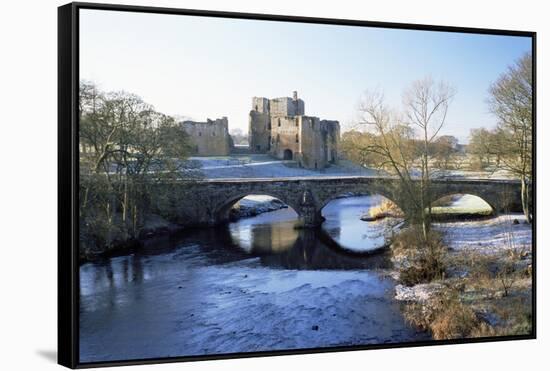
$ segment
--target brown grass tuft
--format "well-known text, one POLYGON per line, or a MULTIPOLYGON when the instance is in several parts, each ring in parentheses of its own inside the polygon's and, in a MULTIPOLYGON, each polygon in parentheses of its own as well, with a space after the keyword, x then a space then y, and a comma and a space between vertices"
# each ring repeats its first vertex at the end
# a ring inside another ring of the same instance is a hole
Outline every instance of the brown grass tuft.
POLYGON ((379 219, 387 217, 401 218, 404 217, 402 210, 393 202, 389 200, 384 200, 380 205, 373 207, 369 208, 369 214, 371 218, 375 219, 379 219))
POLYGON ((445 256, 446 248, 444 245, 440 234, 434 231, 430 231, 426 241, 423 237, 420 227, 412 226, 402 231, 395 236, 391 246, 393 255, 404 262, 399 269, 401 283, 405 285, 410 286, 420 283, 425 283, 444 278, 445 270, 445 256))

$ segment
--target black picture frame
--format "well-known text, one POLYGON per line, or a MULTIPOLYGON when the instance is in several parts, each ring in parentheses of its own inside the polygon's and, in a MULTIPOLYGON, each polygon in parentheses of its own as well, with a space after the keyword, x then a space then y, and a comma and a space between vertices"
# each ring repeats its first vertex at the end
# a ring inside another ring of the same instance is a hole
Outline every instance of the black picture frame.
POLYGON ((361 20, 336 19, 260 14, 120 5, 76 2, 58 7, 58 363, 69 368, 80 368, 223 359, 360 350, 489 342, 515 340, 536 339, 536 269, 537 265, 536 238, 536 38, 536 32, 413 24, 365 21, 361 20), (241 19, 277 21, 414 30, 436 31, 477 34, 520 36, 532 38, 533 72, 533 170, 533 193, 532 300, 532 333, 527 335, 490 337, 450 340, 435 340, 415 342, 354 346, 237 353, 201 356, 185 356, 169 358, 139 359, 85 363, 79 362, 79 294, 78 247, 79 240, 78 211, 78 181, 79 177, 78 152, 79 40, 79 13, 80 9, 200 16, 241 19))

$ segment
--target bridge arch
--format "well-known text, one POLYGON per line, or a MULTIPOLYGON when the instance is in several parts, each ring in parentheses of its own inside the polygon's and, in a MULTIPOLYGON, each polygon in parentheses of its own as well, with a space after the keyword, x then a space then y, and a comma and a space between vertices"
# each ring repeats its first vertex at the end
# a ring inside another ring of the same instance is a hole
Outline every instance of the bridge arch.
POLYGON ((277 199, 287 205, 300 217, 301 215, 300 203, 293 199, 288 197, 283 192, 275 192, 271 190, 266 190, 264 191, 244 191, 235 193, 228 195, 215 207, 214 214, 215 219, 219 222, 224 222, 229 221, 229 216, 231 208, 239 201, 248 196, 269 196, 277 199))
POLYGON ((505 191, 488 190, 488 189, 482 187, 468 186, 456 186, 438 187, 434 187, 431 199, 432 200, 432 204, 444 198, 456 195, 468 195, 477 197, 486 203, 492 210, 495 215, 505 210, 510 201, 504 200, 507 196, 505 191))
POLYGON ((389 191, 381 188, 361 185, 347 188, 346 192, 338 193, 332 193, 320 194, 316 195, 318 202, 317 206, 319 213, 326 206, 331 202, 340 198, 348 194, 353 194, 369 196, 375 196, 379 195, 391 202, 395 204, 398 208, 403 209, 392 193, 389 191))
MULTIPOLYGON (((322 220, 321 211, 330 201, 345 193, 356 193, 370 195, 378 194, 392 201, 403 210, 408 200, 406 195, 399 191, 398 180, 391 177, 349 176, 348 177, 260 178, 249 179, 237 178, 202 180, 194 184, 182 183, 181 186, 192 191, 193 196, 180 201, 182 217, 194 220, 197 224, 212 225, 224 221, 224 215, 227 216, 231 206, 240 199, 248 195, 266 195, 275 197, 294 209, 307 227, 315 227, 320 225, 322 220)), ((474 179, 434 179, 431 183, 433 187, 431 200, 436 200, 444 196, 454 194, 471 194, 479 197, 489 204, 496 213, 507 212, 522 212, 521 201, 521 183, 512 180, 474 179)))
POLYGON ((487 200, 479 194, 475 194, 471 192, 465 193, 450 192, 440 196, 431 203, 432 209, 432 213, 436 216, 441 213, 450 216, 454 214, 465 216, 469 215, 473 216, 477 215, 482 216, 487 216, 496 215, 498 211, 497 205, 491 204, 492 200, 487 200))
POLYGON ((331 213, 338 212, 345 212, 344 209, 348 207, 357 209, 359 207, 361 210, 361 214, 356 217, 365 221, 373 221, 380 218, 383 216, 393 216, 401 218, 405 216, 403 209, 393 200, 377 192, 370 192, 353 195, 339 195, 325 201, 324 205, 321 205, 320 212, 324 221, 331 213), (336 210, 331 204, 335 203, 338 202, 338 206, 336 210), (365 199, 357 200, 357 197, 369 197, 369 199, 365 199))

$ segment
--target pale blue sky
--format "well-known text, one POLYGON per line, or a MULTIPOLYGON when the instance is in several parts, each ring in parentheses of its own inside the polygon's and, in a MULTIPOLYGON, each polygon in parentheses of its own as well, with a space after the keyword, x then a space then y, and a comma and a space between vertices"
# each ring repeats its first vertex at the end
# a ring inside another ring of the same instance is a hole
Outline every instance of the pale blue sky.
POLYGON ((161 112, 187 116, 197 120, 227 116, 230 128, 247 129, 252 96, 278 97, 291 95, 294 89, 305 102, 306 114, 339 120, 344 130, 355 120, 357 103, 365 89, 382 89, 390 104, 400 105, 402 91, 413 81, 429 75, 436 80, 443 79, 455 86, 457 93, 442 134, 453 134, 465 143, 471 128, 495 125, 495 119, 488 111, 486 103, 488 87, 507 67, 526 52, 531 51, 531 39, 526 37, 484 35, 293 23, 92 10, 80 10, 80 78, 96 82, 104 90, 125 90, 139 95, 161 112))

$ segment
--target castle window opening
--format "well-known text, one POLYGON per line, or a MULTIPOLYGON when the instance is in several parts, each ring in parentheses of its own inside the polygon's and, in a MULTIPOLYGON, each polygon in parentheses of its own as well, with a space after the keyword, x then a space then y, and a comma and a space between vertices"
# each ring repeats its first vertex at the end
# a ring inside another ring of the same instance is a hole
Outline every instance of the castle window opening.
POLYGON ((298 143, 299 143, 299 134, 296 134, 295 142, 298 143))
POLYGON ((281 121, 279 117, 278 119, 278 127, 282 126, 281 125, 281 121))

